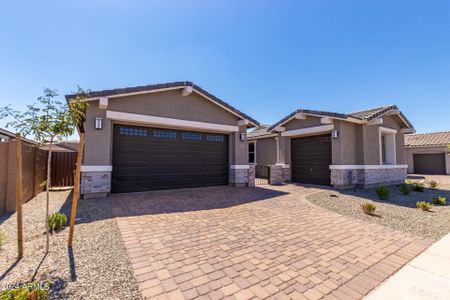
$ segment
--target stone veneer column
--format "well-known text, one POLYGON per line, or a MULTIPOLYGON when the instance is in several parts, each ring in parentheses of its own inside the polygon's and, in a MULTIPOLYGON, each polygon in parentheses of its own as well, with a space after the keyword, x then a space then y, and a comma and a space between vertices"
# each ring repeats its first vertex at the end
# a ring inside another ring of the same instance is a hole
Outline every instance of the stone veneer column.
POLYGON ((269 183, 272 185, 279 185, 283 183, 283 169, 282 165, 270 165, 269 168, 269 183))
POLYGON ((229 174, 229 184, 235 186, 248 186, 250 187, 255 186, 255 166, 253 165, 249 165, 244 168, 240 167, 236 168, 231 167, 229 174))
POLYGON ((85 196, 89 196, 89 194, 99 196, 106 196, 111 190, 111 172, 106 172, 103 171, 99 172, 82 172, 81 177, 80 193, 85 196))

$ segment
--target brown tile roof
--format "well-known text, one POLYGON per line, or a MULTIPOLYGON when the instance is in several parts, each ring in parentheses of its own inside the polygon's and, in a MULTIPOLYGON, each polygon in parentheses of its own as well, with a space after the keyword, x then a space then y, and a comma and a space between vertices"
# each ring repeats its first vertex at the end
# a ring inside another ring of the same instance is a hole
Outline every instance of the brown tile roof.
POLYGON ((405 135, 405 146, 424 146, 443 145, 450 144, 450 131, 445 132, 426 133, 422 134, 413 134, 405 135))
POLYGON ((260 137, 262 136, 271 134, 269 131, 270 125, 269 125, 264 124, 257 127, 253 130, 248 133, 248 138, 253 138, 260 137))
MULTIPOLYGON (((124 94, 130 93, 143 92, 161 89, 170 88, 175 88, 179 87, 192 86, 196 90, 202 94, 210 98, 214 101, 235 113, 236 114, 248 120, 255 125, 258 126, 259 122, 235 108, 224 101, 211 94, 202 88, 189 81, 180 81, 176 82, 172 82, 140 86, 122 88, 107 90, 93 91, 89 92, 89 98, 105 97, 124 94)), ((76 96, 75 94, 71 94, 65 96, 67 100, 76 96)))
MULTIPOLYGON (((298 113, 313 114, 328 117, 332 117, 346 119, 352 117, 361 120, 365 120, 369 121, 374 119, 392 110, 398 109, 397 105, 388 105, 366 110, 356 112, 348 113, 349 114, 341 113, 331 112, 311 110, 300 109, 295 111, 284 118, 271 127, 269 130, 273 130, 276 127, 284 123, 298 113)), ((413 128, 412 124, 409 121, 403 114, 402 112, 399 112, 400 115, 408 125, 411 128, 413 128)))

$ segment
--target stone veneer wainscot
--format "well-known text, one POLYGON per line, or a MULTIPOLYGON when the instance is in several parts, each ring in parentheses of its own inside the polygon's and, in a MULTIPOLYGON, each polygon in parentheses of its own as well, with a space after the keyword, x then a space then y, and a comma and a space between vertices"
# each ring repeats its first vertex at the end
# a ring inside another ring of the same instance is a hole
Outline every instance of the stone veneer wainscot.
POLYGON ((349 166, 343 166, 336 165, 330 166, 331 172, 331 185, 337 188, 345 188, 354 186, 354 185, 366 188, 383 185, 393 185, 403 183, 407 176, 407 165, 381 165, 367 166, 363 165, 349 166))

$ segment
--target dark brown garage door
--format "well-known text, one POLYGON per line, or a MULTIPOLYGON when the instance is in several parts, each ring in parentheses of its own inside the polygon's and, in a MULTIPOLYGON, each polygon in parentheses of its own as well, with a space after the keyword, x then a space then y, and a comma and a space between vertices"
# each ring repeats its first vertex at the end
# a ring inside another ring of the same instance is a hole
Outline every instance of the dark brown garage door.
POLYGON ((308 137, 291 139, 292 176, 292 182, 307 183, 326 185, 330 185, 330 171, 329 167, 331 164, 331 138, 329 134, 325 135, 315 136, 308 137))
POLYGON ((440 153, 438 154, 414 154, 414 173, 419 174, 446 175, 445 162, 445 153, 440 153))
POLYGON ((114 125, 113 156, 112 193, 117 193, 195 187, 223 185, 228 184, 228 136, 223 134, 208 133, 130 126, 114 125))

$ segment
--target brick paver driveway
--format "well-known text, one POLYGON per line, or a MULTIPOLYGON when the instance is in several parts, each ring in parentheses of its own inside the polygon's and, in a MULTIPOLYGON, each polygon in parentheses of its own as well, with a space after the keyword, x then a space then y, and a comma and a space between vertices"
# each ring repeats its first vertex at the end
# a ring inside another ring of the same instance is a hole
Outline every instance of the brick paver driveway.
POLYGON ((220 187, 183 190, 177 190, 112 196, 112 204, 142 295, 146 298, 190 299, 200 297, 206 299, 256 299, 260 298, 289 299, 358 299, 362 297, 427 247, 429 242, 373 224, 347 218, 315 206, 303 199, 305 195, 319 191, 315 188, 286 185, 288 186, 245 188, 220 187))

